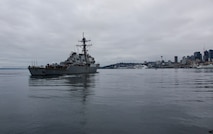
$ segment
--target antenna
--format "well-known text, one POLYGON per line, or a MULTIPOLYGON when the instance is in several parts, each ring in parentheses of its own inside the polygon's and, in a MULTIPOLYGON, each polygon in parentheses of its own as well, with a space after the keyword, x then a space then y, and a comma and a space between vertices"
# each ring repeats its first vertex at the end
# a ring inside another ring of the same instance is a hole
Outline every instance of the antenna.
POLYGON ((90 41, 92 40, 87 40, 84 36, 84 31, 82 34, 83 37, 82 40, 78 41, 84 43, 81 45, 77 45, 75 46, 79 46, 83 47, 83 51, 82 49, 85 59, 86 63, 88 63, 87 55, 87 51, 89 51, 85 48, 92 45, 88 45, 85 43, 90 41))
POLYGON ((204 44, 203 49, 203 53, 206 49, 205 46, 205 42, 204 44))

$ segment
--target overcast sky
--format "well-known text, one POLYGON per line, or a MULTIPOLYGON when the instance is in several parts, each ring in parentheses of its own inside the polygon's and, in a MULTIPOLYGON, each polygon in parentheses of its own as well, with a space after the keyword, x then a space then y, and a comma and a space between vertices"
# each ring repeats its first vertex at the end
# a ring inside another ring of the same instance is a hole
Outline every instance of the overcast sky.
POLYGON ((24 67, 30 65, 34 60, 39 64, 44 64, 63 61, 68 57, 71 51, 77 51, 76 45, 80 43, 78 42, 82 37, 83 31, 87 39, 90 39, 93 46, 89 48, 89 52, 101 66, 118 62, 133 62, 158 61, 162 55, 164 60, 174 60, 174 56, 178 56, 179 60, 184 56, 191 55, 196 51, 202 51, 205 49, 213 49, 213 0, 0 0, 0 67, 20 66, 24 67))

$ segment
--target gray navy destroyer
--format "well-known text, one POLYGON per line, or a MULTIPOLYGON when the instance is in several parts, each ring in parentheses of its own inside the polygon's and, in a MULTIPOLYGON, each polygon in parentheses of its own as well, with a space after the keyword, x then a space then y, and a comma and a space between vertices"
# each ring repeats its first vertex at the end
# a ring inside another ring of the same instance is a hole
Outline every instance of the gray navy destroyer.
POLYGON ((91 41, 86 39, 83 34, 83 37, 81 41, 78 42, 82 42, 82 45, 76 45, 83 47, 82 52, 84 53, 80 53, 72 52, 69 57, 64 61, 59 63, 49 64, 45 65, 47 66, 29 66, 28 68, 32 76, 43 76, 58 75, 62 75, 79 74, 92 73, 96 73, 99 66, 99 64, 95 64, 95 59, 87 53, 87 46, 91 46, 85 43, 91 41))

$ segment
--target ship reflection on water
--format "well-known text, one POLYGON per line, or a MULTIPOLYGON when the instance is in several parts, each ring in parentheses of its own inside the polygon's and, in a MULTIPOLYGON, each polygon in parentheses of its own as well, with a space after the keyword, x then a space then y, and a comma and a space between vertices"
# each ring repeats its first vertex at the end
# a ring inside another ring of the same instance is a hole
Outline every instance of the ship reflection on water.
POLYGON ((28 97, 31 103, 33 114, 36 117, 32 119, 32 122, 39 125, 41 127, 36 128, 36 132, 54 133, 65 133, 69 132, 74 133, 86 133, 87 130, 84 128, 88 125, 87 108, 94 93, 95 83, 98 74, 97 73, 93 74, 88 74, 70 75, 46 77, 29 77, 29 90, 28 97), (51 132, 50 132, 49 128, 51 128, 51 132))
POLYGON ((75 75, 55 76, 40 76, 34 77, 36 76, 30 76, 29 81, 29 87, 31 87, 32 91, 34 91, 30 97, 48 98, 53 97, 68 97, 66 92, 70 92, 67 94, 72 96, 70 97, 79 97, 83 99, 83 101, 86 101, 87 96, 93 94, 93 91, 90 89, 95 87, 95 75, 97 74, 80 74, 79 75, 75 75), (33 94, 37 91, 39 91, 38 94, 33 94), (38 96, 39 94, 40 96, 40 97, 38 96))

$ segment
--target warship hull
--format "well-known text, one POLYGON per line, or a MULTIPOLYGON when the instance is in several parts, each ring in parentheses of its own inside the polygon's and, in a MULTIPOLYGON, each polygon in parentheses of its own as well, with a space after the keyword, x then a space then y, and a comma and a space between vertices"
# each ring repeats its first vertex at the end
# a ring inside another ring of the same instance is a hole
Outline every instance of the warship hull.
POLYGON ((92 67, 90 66, 71 66, 67 68, 45 68, 39 67, 41 68, 37 67, 28 67, 29 70, 32 76, 43 76, 58 75, 65 75, 80 74, 95 73, 97 72, 98 65, 92 67))

